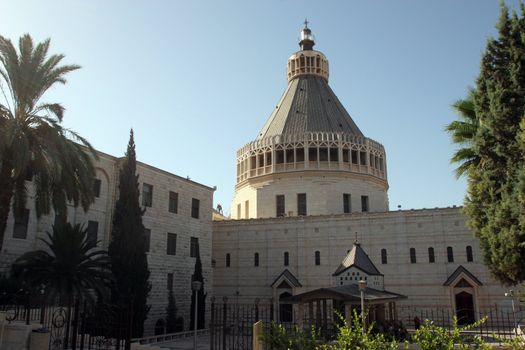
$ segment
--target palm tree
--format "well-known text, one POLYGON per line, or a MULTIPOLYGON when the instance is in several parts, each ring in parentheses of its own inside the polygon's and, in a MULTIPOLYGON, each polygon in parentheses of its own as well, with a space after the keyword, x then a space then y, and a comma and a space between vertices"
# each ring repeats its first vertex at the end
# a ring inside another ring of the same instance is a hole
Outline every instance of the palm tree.
POLYGON ((73 227, 70 223, 66 223, 53 227, 53 234, 47 232, 47 239, 42 239, 47 249, 28 252, 19 257, 12 266, 13 276, 21 280, 31 288, 44 288, 50 300, 54 301, 58 298, 61 302, 65 302, 71 307, 74 298, 92 300, 95 295, 104 296, 108 294, 111 279, 110 266, 110 259, 105 250, 96 249, 97 242, 88 236, 87 230, 78 224, 73 227))
POLYGON ((74 65, 59 65, 65 55, 47 55, 50 43, 49 39, 34 47, 32 38, 27 34, 20 38, 18 53, 9 39, 0 36, 0 130, 0 250, 2 246, 8 217, 12 203, 15 217, 24 211, 26 203, 26 178, 28 173, 33 174, 35 189, 35 206, 37 218, 50 212, 52 207, 60 217, 65 217, 67 203, 71 202, 77 207, 80 203, 86 211, 94 198, 93 192, 94 170, 92 159, 96 157, 95 151, 88 142, 77 134, 61 126, 65 108, 58 103, 40 103, 39 101, 46 91, 55 84, 66 84, 65 75, 81 67, 74 65))
POLYGON ((474 138, 479 128, 479 120, 476 116, 474 102, 474 91, 470 90, 467 98, 456 101, 452 106, 454 110, 460 119, 452 122, 446 126, 445 130, 450 134, 454 143, 460 146, 460 148, 456 150, 451 159, 451 163, 456 163, 460 165, 454 170, 457 178, 467 174, 468 170, 479 164, 479 157, 473 149, 473 144, 474 138))

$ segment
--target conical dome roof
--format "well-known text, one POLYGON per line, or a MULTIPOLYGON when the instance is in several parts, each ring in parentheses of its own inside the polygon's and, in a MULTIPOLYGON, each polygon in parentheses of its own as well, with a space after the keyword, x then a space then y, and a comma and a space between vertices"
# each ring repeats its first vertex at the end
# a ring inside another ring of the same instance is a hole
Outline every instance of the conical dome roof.
POLYGON ((274 111, 260 132, 257 138, 259 139, 271 136, 289 134, 299 134, 307 132, 341 132, 363 137, 363 134, 348 113, 326 81, 322 78, 316 75, 301 75, 290 81, 286 90, 274 111))

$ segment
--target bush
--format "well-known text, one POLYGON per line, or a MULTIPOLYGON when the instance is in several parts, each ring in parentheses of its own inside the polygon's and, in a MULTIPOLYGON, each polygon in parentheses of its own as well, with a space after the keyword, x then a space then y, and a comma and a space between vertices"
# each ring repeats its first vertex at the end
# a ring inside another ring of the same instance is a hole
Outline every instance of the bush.
POLYGON ((261 339, 267 347, 267 349, 274 350, 313 350, 317 349, 317 342, 318 334, 313 327, 309 336, 301 329, 296 325, 289 331, 282 325, 272 321, 266 328, 264 333, 261 335, 261 339))

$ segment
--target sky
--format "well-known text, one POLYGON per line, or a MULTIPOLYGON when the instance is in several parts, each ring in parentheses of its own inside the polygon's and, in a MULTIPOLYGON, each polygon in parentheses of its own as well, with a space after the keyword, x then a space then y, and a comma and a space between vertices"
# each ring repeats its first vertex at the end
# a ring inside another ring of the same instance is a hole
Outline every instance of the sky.
MULTIPOLYGON (((497 36, 495 25, 499 15, 499 1, 495 0, 349 0, 315 1, 267 0, 263 1, 139 0, 0 0, 0 34, 15 41, 27 32, 38 42, 51 37, 50 53, 65 53, 64 63, 81 65, 82 69, 69 74, 67 85, 54 87, 43 97, 44 101, 61 103, 67 108, 63 124, 85 137, 99 150, 117 156, 124 156, 130 128, 134 129, 138 160, 209 186, 217 186, 214 198, 228 213, 235 187, 236 151, 256 137, 286 88, 286 59, 298 49, 298 38, 306 17, 316 39, 315 49, 324 52, 330 63, 330 85, 363 133, 384 145, 387 155, 390 209, 435 208, 462 204, 466 187, 465 179, 456 180, 449 160, 455 148, 443 128, 456 118, 450 104, 466 95, 468 88, 474 86, 487 38, 497 36)), ((511 9, 517 8, 519 0, 506 0, 511 9)))

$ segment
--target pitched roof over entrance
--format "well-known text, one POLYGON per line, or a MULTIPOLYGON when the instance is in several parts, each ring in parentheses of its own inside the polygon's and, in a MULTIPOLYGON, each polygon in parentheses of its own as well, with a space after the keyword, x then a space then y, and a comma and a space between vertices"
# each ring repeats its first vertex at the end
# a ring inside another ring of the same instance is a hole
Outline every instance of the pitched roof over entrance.
POLYGON ((336 270, 333 275, 336 276, 351 267, 355 267, 370 275, 382 275, 365 252, 361 247, 359 242, 355 241, 352 248, 336 270))
POLYGON ((272 282, 271 287, 277 286, 278 289, 284 280, 285 281, 291 286, 289 287, 302 287, 301 283, 298 280, 288 269, 286 269, 272 282))
POLYGON ((449 286, 455 282, 460 276, 462 274, 466 275, 467 277, 479 286, 483 285, 481 281, 474 275, 464 267, 461 264, 447 279, 443 285, 445 286, 449 286))

